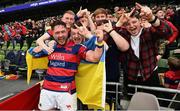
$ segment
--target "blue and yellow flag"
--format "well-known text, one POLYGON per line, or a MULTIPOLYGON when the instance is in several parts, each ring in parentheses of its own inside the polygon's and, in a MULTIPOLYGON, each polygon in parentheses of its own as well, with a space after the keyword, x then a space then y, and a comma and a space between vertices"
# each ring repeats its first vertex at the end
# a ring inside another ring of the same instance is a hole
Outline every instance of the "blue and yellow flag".
POLYGON ((28 66, 27 73, 27 83, 29 84, 31 79, 32 73, 33 70, 38 69, 47 69, 48 65, 48 60, 47 56, 45 57, 36 58, 32 56, 29 52, 30 51, 27 51, 26 58, 27 68, 28 66))
POLYGON ((94 109, 104 109, 105 105, 105 94, 106 88, 105 81, 106 83, 105 65, 105 50, 104 52, 99 63, 96 64, 92 63, 80 63, 79 67, 78 68, 78 72, 75 77, 76 84, 77 90, 77 94, 78 98, 82 101, 82 103, 87 105, 94 109))

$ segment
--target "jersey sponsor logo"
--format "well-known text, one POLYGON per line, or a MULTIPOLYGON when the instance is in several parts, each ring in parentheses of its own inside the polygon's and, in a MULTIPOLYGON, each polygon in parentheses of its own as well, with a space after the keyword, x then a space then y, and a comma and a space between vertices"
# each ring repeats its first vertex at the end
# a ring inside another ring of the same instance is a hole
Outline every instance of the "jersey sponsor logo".
POLYGON ((65 67, 66 63, 65 65, 65 62, 55 61, 49 61, 49 65, 55 67, 65 67))
POLYGON ((56 54, 51 54, 50 57, 50 59, 59 60, 65 60, 65 58, 62 54, 58 53, 54 53, 56 54))

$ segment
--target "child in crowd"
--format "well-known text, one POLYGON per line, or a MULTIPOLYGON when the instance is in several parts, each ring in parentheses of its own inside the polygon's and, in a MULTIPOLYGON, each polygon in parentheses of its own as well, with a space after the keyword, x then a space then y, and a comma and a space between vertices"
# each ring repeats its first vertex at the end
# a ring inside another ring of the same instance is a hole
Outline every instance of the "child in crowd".
POLYGON ((178 85, 180 82, 180 59, 179 59, 175 57, 169 57, 168 59, 169 71, 165 72, 164 77, 165 82, 164 80, 164 86, 168 88, 177 89, 178 85))

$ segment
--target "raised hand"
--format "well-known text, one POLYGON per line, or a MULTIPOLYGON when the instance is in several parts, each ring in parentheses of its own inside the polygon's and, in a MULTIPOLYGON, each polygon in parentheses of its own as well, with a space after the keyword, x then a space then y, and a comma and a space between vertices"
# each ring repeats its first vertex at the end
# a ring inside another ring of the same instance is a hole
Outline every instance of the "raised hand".
POLYGON ((91 17, 93 15, 89 12, 91 11, 88 11, 86 8, 84 11, 85 16, 87 17, 91 17))
POLYGON ((81 27, 80 25, 80 27, 75 24, 76 28, 79 30, 79 34, 87 38, 91 37, 92 35, 90 31, 88 30, 84 24, 83 23, 81 27))
POLYGON ((120 27, 121 26, 129 20, 129 16, 130 18, 134 13, 136 11, 135 8, 133 8, 130 13, 123 13, 116 24, 117 27, 120 27))
POLYGON ((103 30, 107 32, 107 33, 113 29, 111 21, 109 19, 108 23, 104 24, 103 30))
POLYGON ((79 17, 82 15, 82 5, 76 15, 79 17))
POLYGON ((87 9, 83 9, 82 11, 82 5, 76 15, 79 17, 82 17, 87 11, 87 9))
POLYGON ((52 53, 53 51, 54 53, 54 49, 51 47, 45 47, 47 48, 43 48, 48 52, 48 55, 52 53))
POLYGON ((145 19, 149 21, 152 21, 153 20, 155 16, 153 15, 152 11, 149 7, 145 6, 140 5, 142 4, 136 3, 136 6, 139 10, 140 8, 140 16, 145 19))

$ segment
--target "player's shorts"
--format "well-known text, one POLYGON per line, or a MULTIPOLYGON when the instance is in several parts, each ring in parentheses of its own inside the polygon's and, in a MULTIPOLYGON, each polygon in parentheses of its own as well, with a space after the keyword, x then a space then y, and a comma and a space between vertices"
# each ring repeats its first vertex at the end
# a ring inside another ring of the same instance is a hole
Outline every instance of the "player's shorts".
POLYGON ((44 89, 42 89, 40 95, 39 105, 38 106, 40 110, 44 110, 59 109, 62 111, 72 111, 77 110, 77 97, 76 93, 72 94, 71 94, 68 92, 57 92, 44 89))

